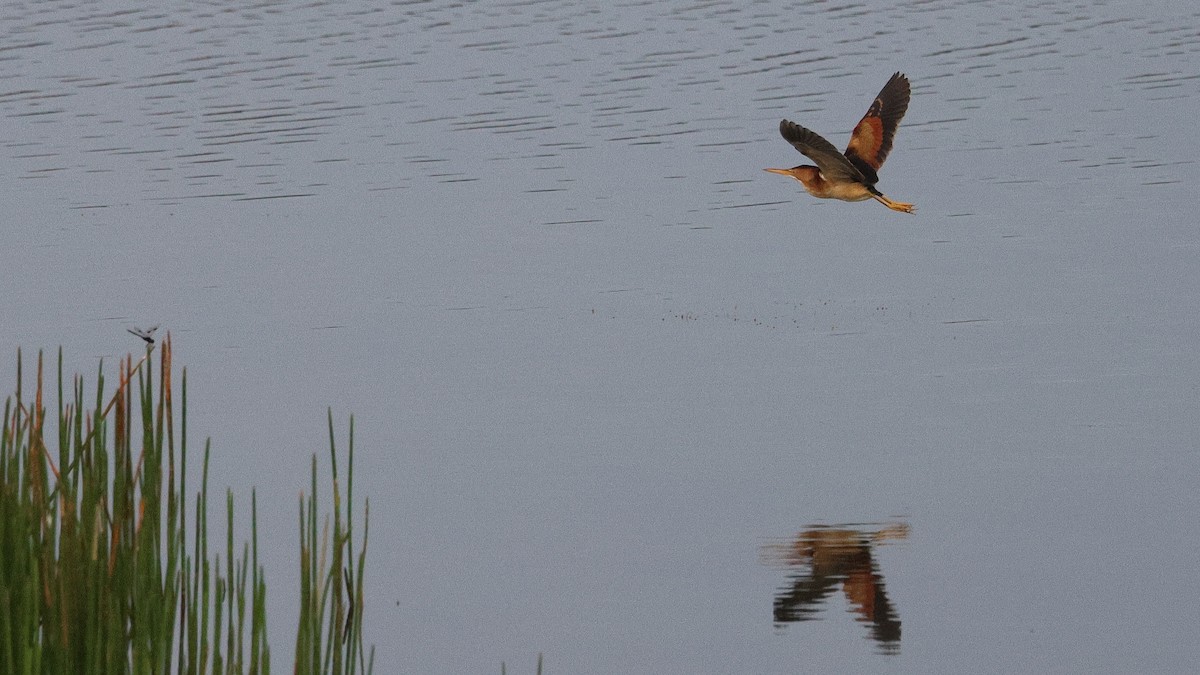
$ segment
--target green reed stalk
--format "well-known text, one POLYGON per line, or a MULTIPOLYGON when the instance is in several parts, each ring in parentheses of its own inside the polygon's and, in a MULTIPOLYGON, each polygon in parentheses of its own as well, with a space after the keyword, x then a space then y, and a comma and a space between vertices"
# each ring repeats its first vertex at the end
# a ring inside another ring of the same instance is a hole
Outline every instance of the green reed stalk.
POLYGON ((360 671, 368 674, 373 670, 374 648, 366 653, 362 640, 363 577, 367 542, 369 502, 364 505, 362 545, 355 560, 352 519, 353 469, 353 416, 349 424, 349 458, 346 482, 346 513, 343 517, 332 409, 328 414, 333 497, 333 535, 330 541, 330 517, 326 515, 318 538, 318 520, 317 459, 312 457, 311 491, 307 499, 301 494, 299 516, 301 539, 300 565, 301 581, 301 607, 297 630, 295 663, 297 673, 334 673, 351 675, 360 671))
MULTIPOLYGON (((543 654, 539 652, 536 664, 536 675, 543 675, 543 654)), ((501 675, 507 675, 507 671, 505 662, 501 661, 501 675)))
MULTIPOLYGON (((157 396, 152 371, 155 346, 149 346, 143 359, 121 361, 117 391, 106 398, 102 364, 91 408, 86 406, 84 381, 77 375, 69 392, 64 392, 61 349, 58 357, 57 452, 52 454, 45 442, 44 363, 39 352, 34 397, 29 401, 23 388, 23 361, 18 350, 16 394, 6 400, 0 438, 0 673, 270 673, 270 657, 266 637, 266 584, 257 549, 257 497, 251 491, 251 541, 234 548, 234 499, 227 490, 225 561, 209 558, 207 513, 210 446, 206 441, 192 522, 187 522, 187 400, 186 369, 181 380, 180 435, 175 436, 170 336, 161 344, 157 396), (191 552, 187 545, 188 527, 192 530, 191 552)), ((342 598, 342 556, 351 550, 349 516, 340 516, 335 450, 330 443, 334 466, 334 567, 326 568, 324 556, 309 561, 302 588, 322 585, 321 609, 328 598, 335 597, 330 614, 319 611, 310 629, 319 655, 324 635, 325 658, 301 663, 299 646, 295 672, 354 673, 356 663, 369 673, 361 640, 362 572, 365 561, 366 525, 359 559, 345 564, 346 576, 357 574, 353 597, 342 598), (343 637, 333 651, 330 636, 343 637)), ((301 542, 316 542, 316 458, 310 507, 311 535, 302 529, 301 542)))

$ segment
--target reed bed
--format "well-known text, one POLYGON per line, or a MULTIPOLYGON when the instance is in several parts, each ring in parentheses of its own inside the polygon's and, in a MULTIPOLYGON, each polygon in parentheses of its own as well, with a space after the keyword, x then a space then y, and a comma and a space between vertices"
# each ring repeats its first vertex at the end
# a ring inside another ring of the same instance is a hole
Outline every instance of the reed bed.
MULTIPOLYGON (((250 541, 234 546, 234 495, 226 489, 226 537, 210 553, 208 519, 210 443, 205 442, 196 495, 189 499, 186 370, 182 374, 176 415, 169 336, 161 343, 158 378, 153 377, 154 343, 140 360, 122 359, 116 391, 107 397, 102 363, 91 399, 77 375, 64 393, 61 349, 57 369, 57 422, 47 440, 43 356, 38 354, 35 387, 25 390, 19 350, 15 394, 6 400, 0 443, 0 673, 123 673, 270 673, 271 652, 266 639, 266 577, 258 558, 256 494, 252 492, 249 511, 250 541)), ((369 503, 364 503, 358 547, 353 521, 353 421, 351 417, 344 489, 339 477, 332 411, 328 415, 333 513, 319 516, 317 459, 313 456, 310 494, 300 496, 300 604, 293 669, 295 673, 371 673, 375 650, 363 647, 362 617, 369 503)))

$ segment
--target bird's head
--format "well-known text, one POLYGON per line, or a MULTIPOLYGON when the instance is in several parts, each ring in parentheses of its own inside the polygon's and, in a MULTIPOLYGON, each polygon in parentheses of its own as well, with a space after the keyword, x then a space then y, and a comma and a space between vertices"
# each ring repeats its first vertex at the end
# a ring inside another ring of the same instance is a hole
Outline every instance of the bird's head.
POLYGON ((771 168, 764 169, 767 172, 791 177, 807 185, 818 182, 820 174, 817 167, 809 165, 803 165, 787 169, 771 168))

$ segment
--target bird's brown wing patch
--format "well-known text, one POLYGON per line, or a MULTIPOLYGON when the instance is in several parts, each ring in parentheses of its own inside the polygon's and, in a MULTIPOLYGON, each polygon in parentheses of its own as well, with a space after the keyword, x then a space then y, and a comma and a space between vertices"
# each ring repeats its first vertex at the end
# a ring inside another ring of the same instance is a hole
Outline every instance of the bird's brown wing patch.
POLYGON ((875 172, 881 167, 891 150, 895 133, 899 123, 907 110, 910 97, 910 83, 903 74, 896 72, 876 97, 866 114, 855 127, 845 153, 846 157, 868 177, 877 179, 875 172))

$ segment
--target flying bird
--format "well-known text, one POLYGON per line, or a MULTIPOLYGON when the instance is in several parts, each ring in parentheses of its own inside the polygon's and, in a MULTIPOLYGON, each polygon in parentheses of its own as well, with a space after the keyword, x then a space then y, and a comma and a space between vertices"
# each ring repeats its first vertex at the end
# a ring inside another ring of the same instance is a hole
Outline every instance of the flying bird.
POLYGON ((131 329, 127 329, 128 332, 142 339, 148 344, 154 344, 155 341, 153 337, 154 332, 158 329, 158 325, 155 325, 145 330, 135 327, 131 329))
POLYGON ((910 97, 910 85, 906 75, 896 72, 878 94, 866 114, 855 127, 845 153, 840 152, 829 141, 812 131, 785 119, 780 122, 780 134, 800 152, 815 162, 817 166, 803 165, 787 169, 767 168, 767 172, 794 177, 812 196, 855 202, 873 198, 893 210, 908 213, 915 212, 915 205, 889 199, 874 187, 878 180, 878 171, 890 152, 897 126, 907 110, 910 97))

